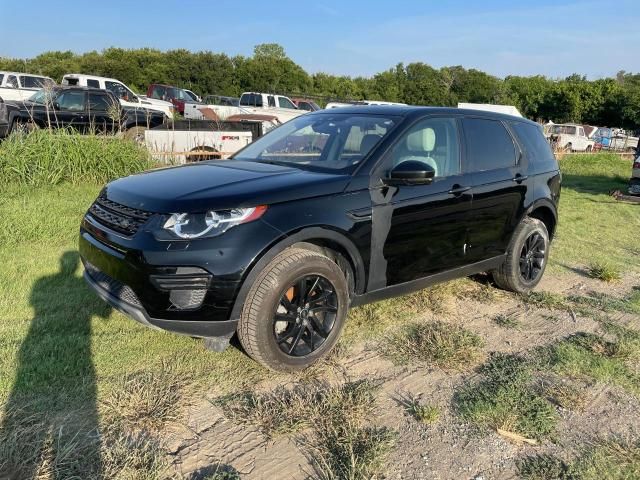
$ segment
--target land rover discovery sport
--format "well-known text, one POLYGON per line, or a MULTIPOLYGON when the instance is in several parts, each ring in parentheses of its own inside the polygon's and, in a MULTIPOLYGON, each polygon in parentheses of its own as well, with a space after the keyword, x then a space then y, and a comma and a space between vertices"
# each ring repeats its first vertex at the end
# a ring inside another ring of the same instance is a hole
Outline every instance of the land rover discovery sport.
POLYGON ((315 112, 291 120, 238 152, 232 158, 151 171, 113 181, 107 185, 86 213, 80 229, 80 251, 88 284, 107 302, 145 325, 202 338, 210 349, 221 350, 235 333, 249 356, 275 370, 303 369, 327 354, 337 341, 350 307, 410 292, 441 281, 489 271, 500 288, 527 293, 539 283, 545 269, 556 224, 561 178, 559 168, 540 126, 528 120, 496 113, 447 108, 392 106, 362 106, 315 112))

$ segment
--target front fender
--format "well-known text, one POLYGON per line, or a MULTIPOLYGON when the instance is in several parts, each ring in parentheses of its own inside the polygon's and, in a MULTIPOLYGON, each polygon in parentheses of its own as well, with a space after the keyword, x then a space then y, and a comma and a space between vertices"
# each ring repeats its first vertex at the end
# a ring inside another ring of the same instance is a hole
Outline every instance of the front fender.
POLYGON ((301 242, 317 240, 324 240, 336 243, 346 250, 349 256, 349 260, 355 268, 355 286, 356 292, 362 292, 365 280, 365 272, 364 263, 359 251, 351 240, 344 233, 325 227, 317 227, 307 227, 295 232, 288 233, 285 238, 279 240, 263 250, 249 268, 235 299, 230 318, 235 319, 240 317, 248 292, 259 274, 273 258, 290 246, 301 242))

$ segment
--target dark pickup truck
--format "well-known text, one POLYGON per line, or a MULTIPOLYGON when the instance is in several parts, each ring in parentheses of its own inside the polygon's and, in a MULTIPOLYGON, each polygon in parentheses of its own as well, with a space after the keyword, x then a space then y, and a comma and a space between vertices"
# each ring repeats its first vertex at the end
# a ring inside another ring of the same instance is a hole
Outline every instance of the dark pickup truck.
MULTIPOLYGON (((109 133, 124 132, 125 137, 138 141, 143 137, 145 129, 158 126, 165 121, 162 113, 142 108, 122 107, 116 97, 109 91, 99 89, 73 86, 39 90, 27 100, 22 102, 6 102, 7 129, 4 136, 18 128, 29 130, 36 128, 71 128, 82 133, 94 132, 99 133, 109 133)), ((2 114, 0 109, 0 138, 3 134, 2 123, 2 114)))

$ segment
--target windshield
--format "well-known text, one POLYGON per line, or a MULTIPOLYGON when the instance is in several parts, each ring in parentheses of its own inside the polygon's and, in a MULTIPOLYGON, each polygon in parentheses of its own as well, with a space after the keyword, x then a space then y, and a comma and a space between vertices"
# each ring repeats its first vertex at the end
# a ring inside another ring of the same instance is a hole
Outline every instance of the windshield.
POLYGON ((302 115, 286 123, 254 142, 238 153, 235 159, 293 166, 300 168, 323 171, 348 171, 363 160, 366 156, 393 128, 398 122, 398 118, 375 115, 331 114, 302 115))
POLYGON ((51 102, 51 100, 54 96, 54 92, 50 90, 43 89, 34 93, 28 100, 33 103, 44 105, 51 102))

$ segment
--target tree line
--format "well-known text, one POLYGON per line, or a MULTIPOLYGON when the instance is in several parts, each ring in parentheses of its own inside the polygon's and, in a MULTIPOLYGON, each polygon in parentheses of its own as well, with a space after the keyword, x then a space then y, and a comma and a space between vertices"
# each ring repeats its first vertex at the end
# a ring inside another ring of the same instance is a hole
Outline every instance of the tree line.
POLYGON ((83 73, 117 78, 143 94, 150 83, 165 83, 191 89, 200 94, 214 94, 237 96, 244 91, 260 91, 318 98, 320 104, 330 100, 383 100, 419 105, 454 106, 459 102, 488 103, 515 105, 524 116, 536 120, 551 120, 555 122, 576 122, 602 126, 621 127, 634 130, 640 126, 640 75, 621 71, 613 78, 589 80, 577 73, 559 80, 541 76, 508 76, 502 79, 478 70, 456 66, 436 68, 422 62, 400 64, 370 77, 355 77, 318 73, 310 74, 288 57, 284 49, 276 44, 256 45, 252 56, 233 56, 207 51, 193 52, 183 49, 164 51, 149 48, 131 49, 111 48, 79 54, 68 51, 47 52, 30 59, 0 58, 0 69, 46 75, 60 81, 64 73, 83 73))

